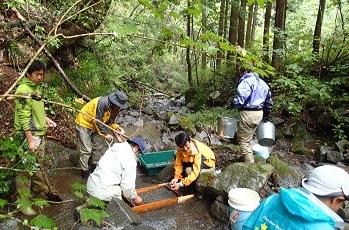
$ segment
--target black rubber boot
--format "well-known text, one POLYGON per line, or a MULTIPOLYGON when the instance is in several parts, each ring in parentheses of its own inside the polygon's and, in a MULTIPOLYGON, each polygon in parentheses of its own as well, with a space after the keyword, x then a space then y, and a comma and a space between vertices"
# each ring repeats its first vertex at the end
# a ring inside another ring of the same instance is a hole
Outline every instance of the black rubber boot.
POLYGON ((92 174, 96 168, 97 166, 97 164, 90 164, 89 168, 90 174, 92 174))
POLYGON ((81 173, 81 177, 84 179, 88 179, 90 173, 89 172, 89 171, 82 170, 80 171, 81 173))

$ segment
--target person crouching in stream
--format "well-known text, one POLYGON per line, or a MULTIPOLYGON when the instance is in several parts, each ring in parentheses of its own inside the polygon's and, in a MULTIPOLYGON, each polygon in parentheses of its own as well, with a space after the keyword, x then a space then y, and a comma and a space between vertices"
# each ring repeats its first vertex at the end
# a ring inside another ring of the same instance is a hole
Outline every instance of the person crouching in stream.
POLYGON ((175 172, 174 179, 171 180, 170 184, 172 190, 180 190, 184 193, 188 192, 191 193, 195 191, 196 180, 199 176, 200 172, 207 169, 214 170, 215 166, 215 156, 212 150, 206 145, 198 141, 191 138, 184 132, 178 134, 175 138, 175 142, 178 147, 176 154, 175 166, 175 172))
POLYGON ((143 153, 145 149, 145 143, 140 137, 136 137, 121 143, 114 143, 104 154, 99 161, 93 173, 88 177, 87 184, 87 193, 92 196, 104 201, 108 202, 114 198, 122 199, 122 195, 129 199, 135 205, 139 205, 143 203, 142 198, 137 195, 135 188, 137 161, 138 154, 143 153))

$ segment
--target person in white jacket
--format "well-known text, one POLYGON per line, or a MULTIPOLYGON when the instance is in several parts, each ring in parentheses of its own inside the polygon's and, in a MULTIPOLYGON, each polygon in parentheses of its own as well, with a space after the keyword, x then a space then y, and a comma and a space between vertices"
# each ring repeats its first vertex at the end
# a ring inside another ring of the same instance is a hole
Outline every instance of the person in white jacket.
POLYGON ((145 148, 145 143, 141 138, 135 137, 125 142, 113 144, 100 159, 94 172, 88 177, 87 186, 87 190, 88 194, 101 200, 109 202, 113 198, 122 199, 122 195, 131 200, 135 205, 139 205, 143 203, 142 198, 138 196, 135 189, 137 158, 137 154, 144 152, 145 148))

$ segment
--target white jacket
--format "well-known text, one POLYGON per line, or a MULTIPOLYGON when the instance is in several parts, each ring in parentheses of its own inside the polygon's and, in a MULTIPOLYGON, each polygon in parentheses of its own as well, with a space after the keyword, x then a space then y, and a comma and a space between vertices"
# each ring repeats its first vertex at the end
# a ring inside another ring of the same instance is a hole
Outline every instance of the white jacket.
POLYGON ((135 190, 136 170, 137 164, 136 157, 129 143, 127 141, 122 143, 116 143, 111 146, 100 159, 95 170, 89 177, 87 183, 87 191, 90 195, 105 201, 110 201, 114 197, 120 199, 122 194, 126 197, 130 199, 136 198, 137 194, 135 190))

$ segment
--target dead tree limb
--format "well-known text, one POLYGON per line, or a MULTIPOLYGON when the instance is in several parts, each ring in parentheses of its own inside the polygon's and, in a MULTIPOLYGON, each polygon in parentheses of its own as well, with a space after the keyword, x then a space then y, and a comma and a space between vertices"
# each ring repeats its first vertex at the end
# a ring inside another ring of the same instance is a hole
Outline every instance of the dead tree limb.
MULTIPOLYGON (((86 101, 90 101, 91 99, 80 91, 73 83, 68 77, 63 70, 60 65, 57 61, 48 50, 44 47, 43 49, 44 53, 48 56, 53 63, 56 68, 60 73, 63 78, 68 85, 77 95, 81 97, 86 101)), ((26 19, 19 13, 17 9, 13 9, 13 12, 14 10, 16 16, 21 23, 23 27, 34 41, 41 46, 42 46, 43 43, 32 33, 28 26, 26 19)))

